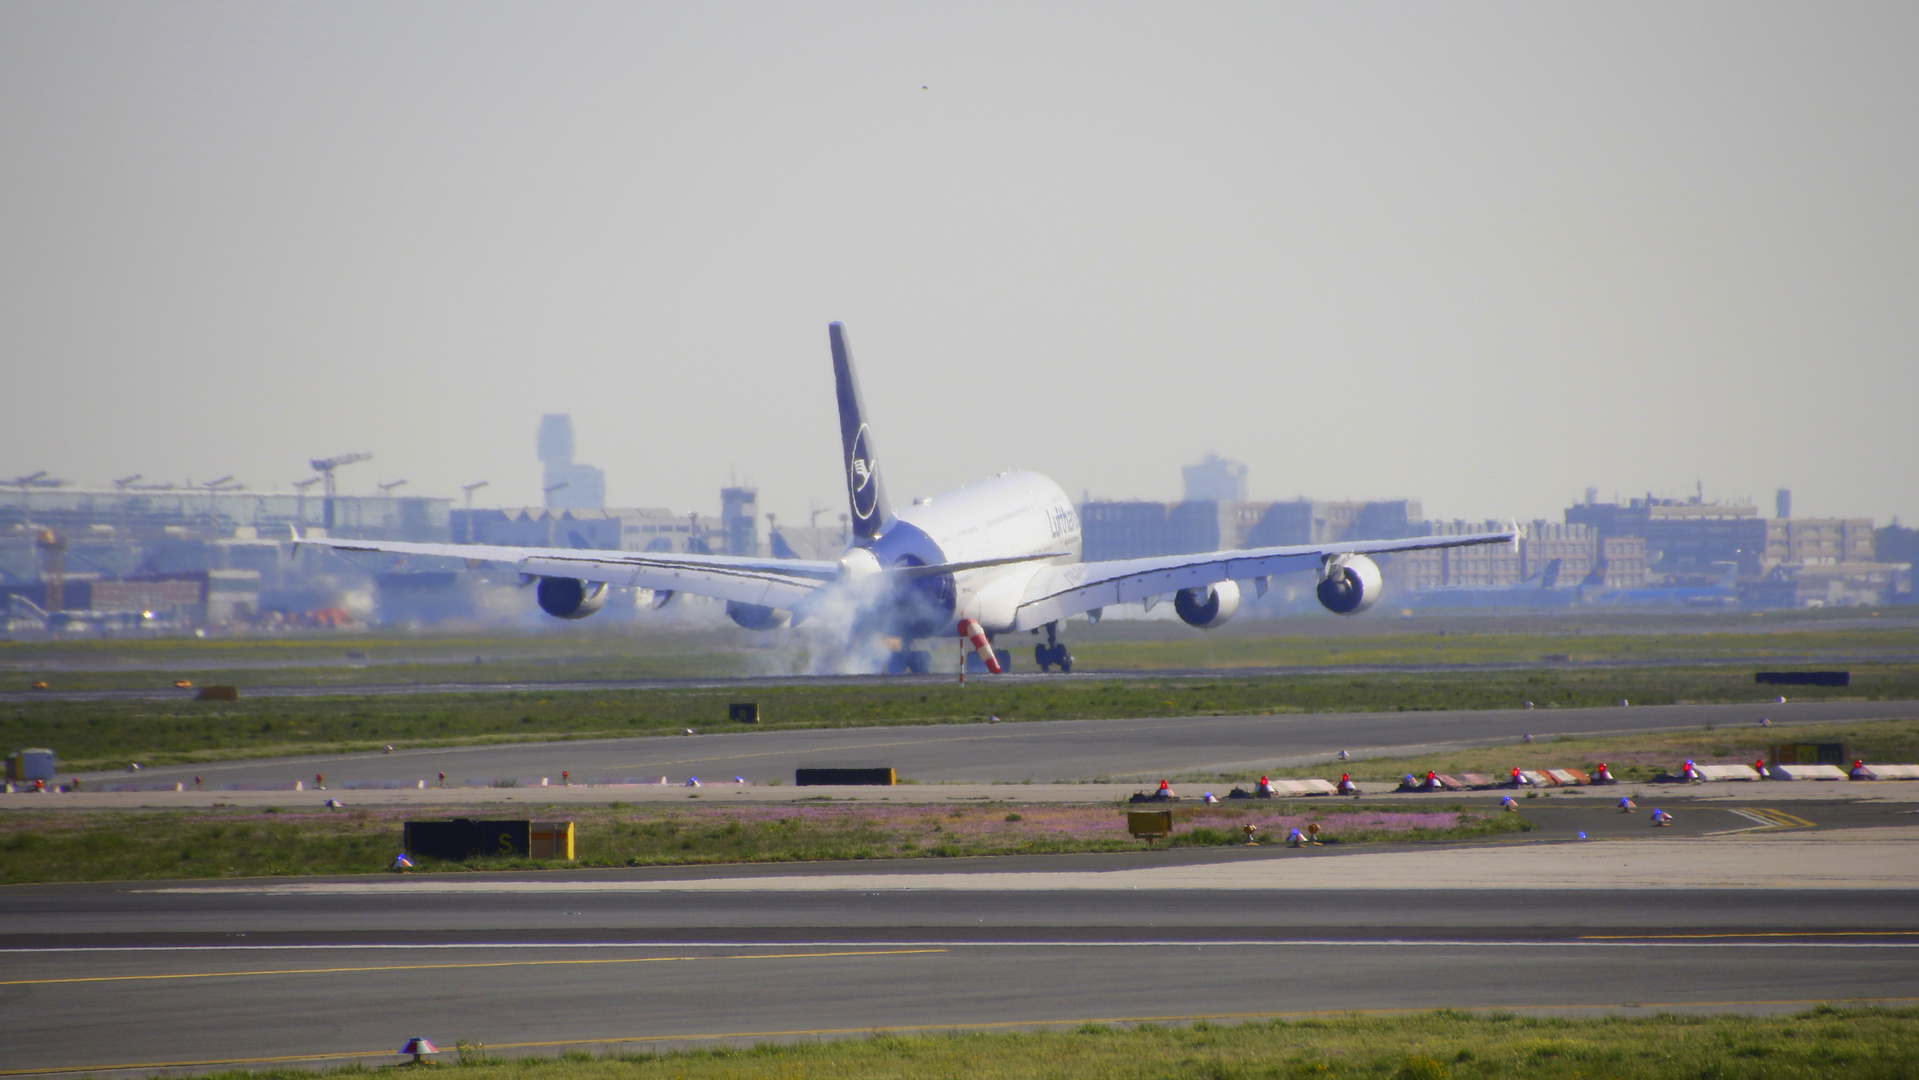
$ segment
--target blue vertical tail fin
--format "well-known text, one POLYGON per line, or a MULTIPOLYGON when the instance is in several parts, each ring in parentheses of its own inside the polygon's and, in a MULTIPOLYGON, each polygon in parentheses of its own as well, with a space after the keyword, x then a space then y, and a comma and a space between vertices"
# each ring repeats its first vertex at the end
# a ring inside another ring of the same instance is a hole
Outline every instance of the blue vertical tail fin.
POLYGON ((856 543, 863 545, 876 538, 892 514, 878 469, 872 434, 866 420, 863 402, 842 323, 834 322, 829 327, 843 448, 843 460, 849 493, 850 527, 856 543))

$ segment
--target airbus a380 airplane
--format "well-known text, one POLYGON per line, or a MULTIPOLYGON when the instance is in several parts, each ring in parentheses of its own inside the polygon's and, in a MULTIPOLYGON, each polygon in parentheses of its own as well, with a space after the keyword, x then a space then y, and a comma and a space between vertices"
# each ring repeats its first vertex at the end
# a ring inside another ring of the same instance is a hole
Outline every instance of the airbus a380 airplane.
POLYGON ((611 586, 645 587, 664 598, 682 592, 725 600, 727 614, 742 627, 765 631, 810 620, 845 630, 849 644, 894 636, 901 642, 885 664, 891 673, 928 670, 930 654, 912 649, 914 640, 957 634, 977 650, 986 669, 998 674, 1009 662, 1009 652, 992 648, 993 637, 1023 631, 1047 634, 1034 651, 1039 667, 1071 671, 1074 659, 1056 636, 1061 619, 1125 602, 1152 603, 1171 593, 1178 617, 1203 630, 1231 619, 1247 582, 1262 596, 1272 575, 1315 571, 1319 601, 1332 612, 1349 616, 1369 609, 1380 596, 1382 575, 1371 554, 1516 542, 1516 531, 1252 549, 1082 563, 1080 525, 1070 497, 1054 482, 1034 472, 1010 472, 897 510, 888 500, 842 325, 829 325, 852 527, 852 545, 838 561, 312 538, 300 542, 345 550, 513 563, 547 614, 571 620, 599 611, 611 586))

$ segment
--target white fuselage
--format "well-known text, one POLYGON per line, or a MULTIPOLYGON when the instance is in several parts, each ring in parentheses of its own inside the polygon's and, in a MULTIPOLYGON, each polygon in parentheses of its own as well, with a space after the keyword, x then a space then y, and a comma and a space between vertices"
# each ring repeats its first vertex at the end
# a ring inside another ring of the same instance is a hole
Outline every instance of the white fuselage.
POLYGON ((1029 582, 1043 564, 1078 562, 1081 552, 1080 524, 1074 506, 1064 490, 1044 475, 1016 470, 895 510, 894 519, 868 549, 880 566, 929 565, 1052 554, 1048 558, 954 572, 951 576, 951 609, 938 612, 953 619, 974 618, 991 633, 1010 629, 1029 582))

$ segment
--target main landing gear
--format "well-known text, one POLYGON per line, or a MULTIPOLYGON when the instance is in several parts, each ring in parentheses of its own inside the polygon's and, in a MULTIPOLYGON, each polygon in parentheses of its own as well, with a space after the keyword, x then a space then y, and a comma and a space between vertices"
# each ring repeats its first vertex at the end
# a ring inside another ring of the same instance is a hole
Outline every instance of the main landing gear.
POLYGON ((929 674, 932 667, 932 654, 926 650, 903 649, 890 652, 886 666, 886 673, 890 675, 917 674, 929 674))
MULTIPOLYGON (((1062 673, 1069 673, 1073 670, 1074 658, 1064 643, 1057 641, 1057 622, 1046 624, 1044 628, 1048 641, 1044 644, 1035 645, 1034 653, 1036 662, 1042 672, 1046 672, 1056 665, 1062 673)), ((1039 632, 1037 627, 1033 632, 1039 632)))

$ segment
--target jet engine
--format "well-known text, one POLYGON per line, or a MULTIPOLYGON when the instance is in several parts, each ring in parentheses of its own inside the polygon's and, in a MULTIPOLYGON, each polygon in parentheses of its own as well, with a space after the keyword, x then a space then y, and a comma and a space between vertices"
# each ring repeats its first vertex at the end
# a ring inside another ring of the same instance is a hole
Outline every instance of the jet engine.
POLYGON ((769 607, 732 601, 728 601, 725 608, 727 616, 740 626, 749 630, 761 631, 777 629, 787 624, 791 615, 785 611, 769 607))
POLYGON ((1339 615, 1353 615, 1366 611, 1376 603, 1382 592, 1383 579, 1378 565, 1364 555, 1351 555, 1329 561, 1316 591, 1319 600, 1326 609, 1339 615))
POLYGON ((1239 606, 1241 593, 1236 582, 1227 579, 1209 587, 1182 589, 1175 594, 1174 607, 1177 614, 1188 625, 1204 629, 1214 628, 1227 622, 1234 614, 1239 606))
POLYGON ((586 582, 578 579, 541 577, 536 592, 539 607, 548 614, 563 619, 580 619, 599 611, 606 600, 608 589, 607 584, 586 582))

